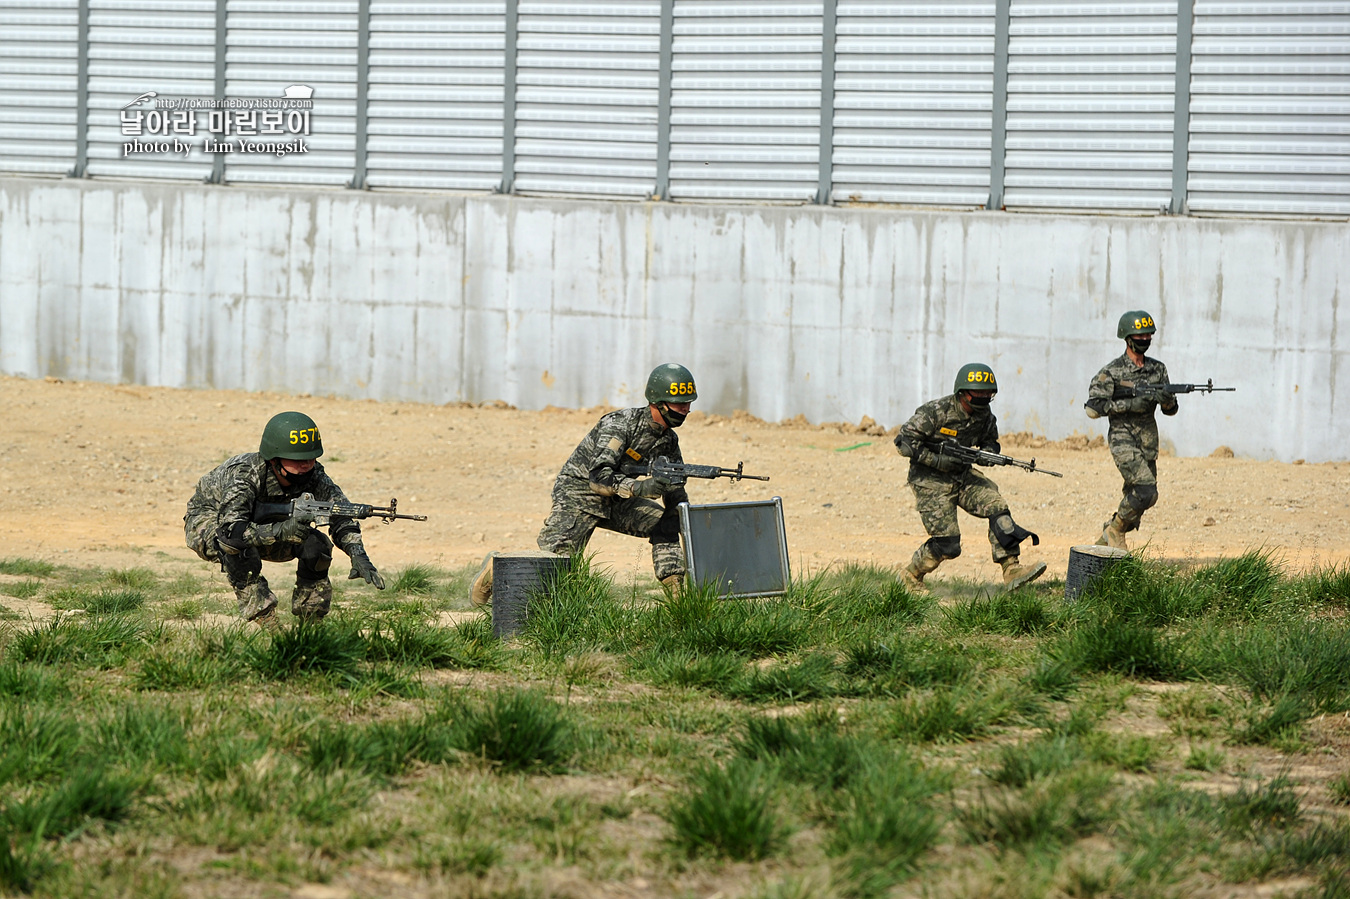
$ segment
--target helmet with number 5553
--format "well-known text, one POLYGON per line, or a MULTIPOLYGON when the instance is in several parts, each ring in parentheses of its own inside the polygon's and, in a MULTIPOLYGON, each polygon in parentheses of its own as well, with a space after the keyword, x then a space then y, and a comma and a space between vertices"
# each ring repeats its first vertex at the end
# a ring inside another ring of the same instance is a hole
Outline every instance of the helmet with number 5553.
POLYGON ((667 363, 655 367, 649 376, 644 394, 649 403, 654 404, 665 402, 687 403, 697 400, 697 392, 693 376, 689 370, 681 364, 667 363))
POLYGON ((998 386, 994 373, 990 367, 981 363, 970 363, 961 367, 957 374, 954 385, 953 394, 965 390, 985 390, 997 392, 998 386))
POLYGON ((319 458, 323 452, 320 432, 312 418, 300 412, 290 411, 277 414, 270 419, 264 429, 260 445, 260 452, 264 460, 282 459, 295 460, 313 460, 319 458))

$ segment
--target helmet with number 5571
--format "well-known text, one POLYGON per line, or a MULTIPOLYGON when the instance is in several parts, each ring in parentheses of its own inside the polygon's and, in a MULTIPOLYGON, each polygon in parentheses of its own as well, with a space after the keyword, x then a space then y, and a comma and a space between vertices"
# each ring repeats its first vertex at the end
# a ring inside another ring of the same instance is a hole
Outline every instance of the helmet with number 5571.
POLYGON ((300 412, 288 411, 273 416, 265 426, 260 443, 260 452, 264 460, 282 459, 295 460, 315 460, 323 454, 320 432, 312 418, 300 412))

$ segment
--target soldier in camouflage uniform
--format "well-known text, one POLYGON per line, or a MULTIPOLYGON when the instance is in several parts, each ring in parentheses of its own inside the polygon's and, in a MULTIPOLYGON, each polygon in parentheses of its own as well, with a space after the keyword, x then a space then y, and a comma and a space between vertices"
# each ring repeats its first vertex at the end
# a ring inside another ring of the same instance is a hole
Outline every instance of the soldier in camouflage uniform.
POLYGON ((1128 549, 1125 534, 1138 528, 1144 512, 1157 503, 1157 464, 1159 439, 1154 409, 1160 405, 1164 415, 1176 415, 1179 405, 1175 395, 1135 397, 1115 399, 1117 388, 1132 388, 1138 385, 1161 385, 1169 383, 1167 368, 1160 360, 1145 357, 1157 325, 1145 310, 1125 312, 1118 323, 1118 337, 1126 341, 1125 353, 1102 368, 1092 380, 1085 408, 1089 418, 1109 417, 1108 442, 1114 461, 1124 480, 1122 499, 1117 510, 1104 525, 1096 544, 1128 549))
MULTIPOLYGON (((656 476, 638 480, 622 472, 621 465, 641 463, 663 456, 678 463, 683 461, 675 430, 683 423, 697 394, 693 376, 684 366, 672 363, 658 366, 649 376, 645 393, 648 405, 616 411, 603 416, 576 448, 557 475, 552 493, 552 508, 536 541, 542 551, 564 554, 582 551, 597 527, 650 540, 655 576, 669 590, 678 589, 687 569, 679 539, 678 504, 688 499, 684 486, 656 476)), ((494 552, 488 554, 471 587, 471 600, 478 605, 490 603, 494 552)))
POLYGON ((283 412, 273 417, 264 429, 259 452, 235 455, 202 478, 188 504, 185 520, 186 543, 201 559, 220 564, 236 594, 240 614, 244 619, 274 624, 277 600, 261 573, 263 561, 282 562, 298 560, 296 587, 292 595, 292 613, 301 619, 320 620, 330 611, 333 588, 328 576, 334 541, 351 557, 350 578, 362 577, 381 590, 385 583, 364 550, 359 523, 351 518, 333 518, 329 528, 332 540, 305 521, 294 517, 274 523, 254 523, 253 515, 256 504, 288 502, 307 492, 319 500, 347 502, 345 496, 316 460, 323 452, 320 434, 311 417, 298 412, 283 412))
POLYGON ((958 507, 975 517, 987 519, 993 560, 1001 565, 1007 589, 1015 589, 1039 577, 1047 568, 1043 562, 1030 566, 1020 565, 1020 543, 1029 536, 1036 546, 1039 537, 1015 524, 995 482, 970 466, 934 449, 932 444, 952 440, 961 445, 995 453, 1000 452, 996 419, 989 407, 998 386, 991 368, 974 362, 959 369, 953 394, 923 404, 902 427, 895 441, 900 454, 910 459, 908 482, 916 497, 916 505, 929 539, 918 548, 900 577, 903 584, 913 592, 927 592, 922 580, 945 560, 957 558, 962 551, 956 513, 958 507))

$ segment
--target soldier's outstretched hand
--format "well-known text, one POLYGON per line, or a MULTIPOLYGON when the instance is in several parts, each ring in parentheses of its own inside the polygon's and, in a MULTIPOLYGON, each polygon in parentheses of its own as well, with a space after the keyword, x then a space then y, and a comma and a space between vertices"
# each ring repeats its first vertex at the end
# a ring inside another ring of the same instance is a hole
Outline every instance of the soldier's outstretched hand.
POLYGON ((385 589, 385 581, 371 561, 363 547, 356 547, 349 553, 352 567, 348 579, 364 578, 366 582, 381 590, 385 589))

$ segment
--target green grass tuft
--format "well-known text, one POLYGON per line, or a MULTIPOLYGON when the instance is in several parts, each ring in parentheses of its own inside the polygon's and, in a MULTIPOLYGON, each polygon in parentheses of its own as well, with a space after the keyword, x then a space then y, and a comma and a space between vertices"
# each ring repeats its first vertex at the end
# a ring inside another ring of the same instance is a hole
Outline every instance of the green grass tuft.
POLYGON ((57 567, 50 563, 42 561, 23 558, 0 559, 0 574, 44 578, 50 577, 56 573, 57 567))
POLYGON ((247 654, 249 664, 262 677, 269 680, 284 680, 307 673, 320 673, 336 676, 339 680, 350 682, 357 676, 359 668, 367 655, 367 645, 361 633, 353 623, 334 620, 311 622, 301 620, 292 626, 283 628, 264 643, 251 645, 247 654))
POLYGON ((698 770, 690 779, 688 791, 676 796, 663 813, 671 828, 671 843, 686 856, 710 855, 740 861, 753 861, 769 857, 784 846, 789 831, 774 808, 775 781, 770 770, 763 765, 742 759, 732 759, 726 766, 708 765, 698 770))
POLYGON ((577 754, 577 735, 560 706, 540 693, 528 691, 497 691, 480 704, 462 704, 452 712, 454 745, 461 751, 493 763, 505 771, 537 771, 549 773, 562 771, 577 754))
POLYGON ((20 599, 29 599, 40 593, 44 585, 40 580, 29 580, 0 584, 0 593, 20 599))
POLYGON ((435 570, 428 566, 414 564, 401 570, 393 580, 389 587, 390 591, 395 594, 420 596, 430 594, 435 588, 435 570))

